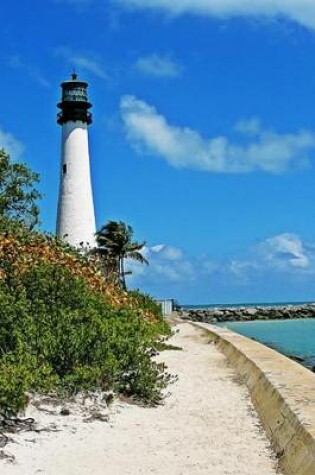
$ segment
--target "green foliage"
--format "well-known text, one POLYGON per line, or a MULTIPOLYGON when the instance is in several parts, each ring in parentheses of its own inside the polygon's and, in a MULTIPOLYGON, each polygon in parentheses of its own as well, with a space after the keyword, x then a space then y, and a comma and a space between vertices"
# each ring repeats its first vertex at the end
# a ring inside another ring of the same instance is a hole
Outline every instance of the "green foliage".
MULTIPOLYGON (((14 415, 27 404, 27 392, 40 392, 53 391, 66 397, 79 391, 113 389, 139 400, 149 403, 157 403, 167 379, 163 366, 157 364, 150 358, 155 352, 161 333, 168 334, 168 329, 161 316, 160 311, 150 298, 137 293, 128 294, 112 282, 104 280, 99 268, 89 256, 85 256, 54 237, 31 230, 38 222, 39 211, 36 202, 40 195, 34 186, 38 181, 38 175, 33 173, 24 165, 13 163, 3 149, 0 153, 0 418, 14 415)), ((132 241, 133 230, 120 221, 107 237, 113 239, 105 244, 104 228, 100 231, 101 254, 108 257, 121 277, 122 287, 125 288, 124 258, 128 257, 146 262, 139 251, 143 245, 132 241)))
POLYGON ((36 359, 27 351, 19 347, 12 353, 4 355, 0 360, 0 413, 2 417, 14 416, 18 411, 24 408, 27 403, 27 392, 32 388, 36 388, 36 390, 46 392, 56 387, 57 382, 57 378, 52 375, 52 369, 47 365, 42 364, 38 368, 36 359))
POLYGON ((156 317, 161 318, 162 318, 162 310, 160 305, 153 300, 151 296, 142 293, 138 290, 134 290, 129 292, 129 295, 133 297, 138 302, 142 309, 146 309, 151 311, 156 317))
POLYGON ((38 224, 39 218, 39 209, 36 202, 41 196, 34 186, 39 180, 38 174, 32 172, 26 165, 18 163, 12 163, 9 156, 4 150, 0 150, 0 217, 7 217, 25 223, 31 228, 38 224))
MULTIPOLYGON (((106 390, 111 388, 139 400, 156 404, 161 396, 161 390, 166 381, 163 367, 153 362, 150 356, 156 345, 162 326, 153 325, 144 319, 141 311, 125 307, 116 309, 104 302, 104 297, 100 292, 91 291, 84 280, 72 275, 70 270, 65 266, 41 262, 9 283, 2 282, 0 290, 0 409, 7 414, 15 413, 25 405, 25 391, 43 391, 52 389, 64 395, 69 395, 82 390, 106 390)), ((143 303, 153 306, 148 297, 143 297, 143 303)))
POLYGON ((141 309, 148 312, 155 317, 157 327, 160 334, 164 334, 170 336, 171 332, 169 326, 165 320, 162 315, 162 309, 160 305, 152 299, 153 298, 149 295, 141 293, 139 290, 132 290, 134 291, 129 291, 129 295, 136 301, 141 309))

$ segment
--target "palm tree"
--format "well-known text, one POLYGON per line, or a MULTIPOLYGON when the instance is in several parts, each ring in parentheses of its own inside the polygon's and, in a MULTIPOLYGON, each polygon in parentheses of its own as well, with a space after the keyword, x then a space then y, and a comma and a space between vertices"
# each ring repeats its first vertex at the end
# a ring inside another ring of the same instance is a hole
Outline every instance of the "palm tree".
POLYGON ((96 241, 98 245, 97 253, 104 256, 108 263, 114 266, 118 280, 124 290, 126 290, 126 282, 125 275, 132 272, 125 272, 125 268, 124 263, 125 259, 131 259, 139 262, 143 264, 148 264, 148 262, 140 251, 145 246, 145 242, 140 243, 133 241, 134 232, 131 226, 121 221, 110 221, 102 227, 101 230, 96 233, 96 241))

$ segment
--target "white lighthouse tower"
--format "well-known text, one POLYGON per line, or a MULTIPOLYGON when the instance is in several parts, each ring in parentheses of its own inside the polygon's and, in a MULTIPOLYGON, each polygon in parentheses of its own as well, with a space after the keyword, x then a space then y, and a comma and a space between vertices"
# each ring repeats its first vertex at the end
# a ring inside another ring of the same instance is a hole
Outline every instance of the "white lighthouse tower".
POLYGON ((96 229, 90 169, 88 134, 88 127, 92 121, 92 116, 89 110, 93 105, 88 101, 87 91, 88 83, 79 81, 76 74, 72 74, 71 79, 61 84, 62 90, 62 99, 58 106, 61 110, 57 117, 58 124, 62 126, 62 141, 60 183, 57 218, 57 235, 75 247, 84 246, 94 246, 96 229))

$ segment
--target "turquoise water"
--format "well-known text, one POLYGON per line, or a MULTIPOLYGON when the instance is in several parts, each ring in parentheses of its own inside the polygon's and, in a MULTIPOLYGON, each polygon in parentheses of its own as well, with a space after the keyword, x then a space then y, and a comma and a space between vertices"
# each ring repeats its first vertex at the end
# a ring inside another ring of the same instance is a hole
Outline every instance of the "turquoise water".
POLYGON ((253 338, 258 341, 274 348, 284 354, 289 355, 296 356, 304 359, 303 365, 310 367, 315 366, 315 319, 301 319, 303 320, 267 321, 237 322, 227 322, 221 325, 245 336, 253 338))

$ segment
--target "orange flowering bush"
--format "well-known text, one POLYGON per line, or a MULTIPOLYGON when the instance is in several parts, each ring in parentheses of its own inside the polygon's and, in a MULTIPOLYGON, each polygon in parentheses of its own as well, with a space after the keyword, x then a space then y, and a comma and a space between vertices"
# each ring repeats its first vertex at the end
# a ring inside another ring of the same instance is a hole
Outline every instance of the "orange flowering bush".
POLYGON ((68 268, 73 276, 84 280, 90 289, 102 293, 105 302, 117 308, 124 306, 137 310, 149 321, 153 323, 161 322, 161 313, 159 307, 155 305, 150 298, 146 300, 152 304, 141 308, 144 296, 135 292, 124 291, 112 281, 106 281, 100 269, 97 256, 93 255, 87 257, 61 241, 54 236, 31 231, 22 225, 5 220, 0 225, 0 281, 13 278, 17 279, 21 277, 32 268, 42 263, 54 265, 60 265, 68 268))

